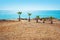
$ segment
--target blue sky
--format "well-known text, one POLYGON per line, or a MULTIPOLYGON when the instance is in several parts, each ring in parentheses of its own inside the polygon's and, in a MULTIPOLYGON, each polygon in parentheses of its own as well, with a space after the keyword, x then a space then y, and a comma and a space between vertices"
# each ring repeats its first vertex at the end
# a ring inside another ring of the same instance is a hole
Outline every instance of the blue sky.
POLYGON ((0 10, 18 10, 16 11, 20 10, 22 11, 33 10, 60 10, 60 0, 0 0, 0 10))

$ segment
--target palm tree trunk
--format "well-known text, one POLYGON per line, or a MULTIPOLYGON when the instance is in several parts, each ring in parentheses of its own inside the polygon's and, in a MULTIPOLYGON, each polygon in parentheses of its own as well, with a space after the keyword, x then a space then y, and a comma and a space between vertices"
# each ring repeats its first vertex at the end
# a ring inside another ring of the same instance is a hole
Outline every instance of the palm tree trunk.
POLYGON ((53 24, 53 21, 51 19, 51 24, 53 24))
POLYGON ((36 19, 36 23, 38 23, 38 19, 36 19))
POLYGON ((43 22, 44 23, 45 23, 44 19, 43 22))
POLYGON ((51 24, 53 24, 53 20, 51 18, 50 22, 51 20, 51 24))
POLYGON ((30 17, 29 15, 29 20, 28 20, 30 23, 30 17))
POLYGON ((20 14, 19 16, 19 21, 21 21, 20 14))

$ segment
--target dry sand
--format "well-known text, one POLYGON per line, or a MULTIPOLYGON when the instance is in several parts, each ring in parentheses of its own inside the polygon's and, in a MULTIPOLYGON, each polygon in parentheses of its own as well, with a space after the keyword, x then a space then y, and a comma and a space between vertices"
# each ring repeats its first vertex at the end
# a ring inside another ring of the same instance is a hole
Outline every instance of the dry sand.
POLYGON ((37 23, 33 20, 30 22, 27 21, 27 20, 23 20, 20 22, 0 22, 0 40, 60 40, 60 21, 54 21, 54 24, 50 24, 49 22, 44 23, 43 24, 41 20, 41 22, 37 23))

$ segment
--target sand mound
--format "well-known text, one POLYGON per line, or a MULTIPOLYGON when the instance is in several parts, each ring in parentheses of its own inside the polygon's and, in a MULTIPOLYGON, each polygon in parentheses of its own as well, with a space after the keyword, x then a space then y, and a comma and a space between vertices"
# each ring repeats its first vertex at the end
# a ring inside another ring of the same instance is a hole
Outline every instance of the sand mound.
POLYGON ((46 24, 40 23, 30 22, 24 21, 26 22, 22 21, 24 22, 8 22, 0 23, 0 40, 60 40, 60 28, 58 28, 57 24, 51 24, 53 25, 49 24, 45 23, 46 24))

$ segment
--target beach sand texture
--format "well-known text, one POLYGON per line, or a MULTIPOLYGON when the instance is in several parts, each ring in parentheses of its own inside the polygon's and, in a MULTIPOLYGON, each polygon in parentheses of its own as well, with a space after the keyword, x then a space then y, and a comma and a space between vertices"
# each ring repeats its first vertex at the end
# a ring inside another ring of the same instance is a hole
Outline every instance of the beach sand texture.
POLYGON ((43 23, 41 22, 37 23, 33 20, 30 22, 26 21, 28 20, 24 20, 20 22, 0 22, 0 40, 60 40, 60 21, 55 21, 55 23, 53 24, 47 23, 49 22, 43 23))

